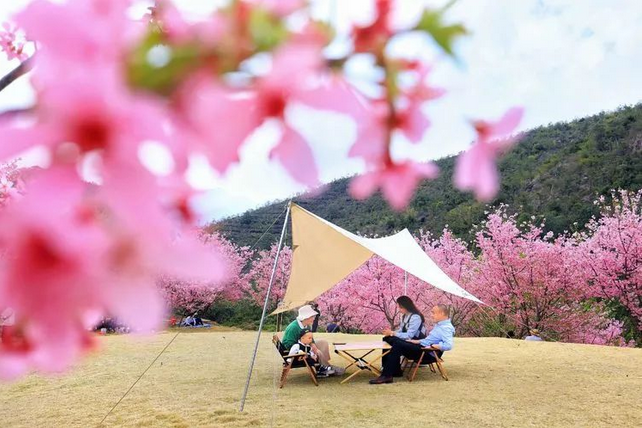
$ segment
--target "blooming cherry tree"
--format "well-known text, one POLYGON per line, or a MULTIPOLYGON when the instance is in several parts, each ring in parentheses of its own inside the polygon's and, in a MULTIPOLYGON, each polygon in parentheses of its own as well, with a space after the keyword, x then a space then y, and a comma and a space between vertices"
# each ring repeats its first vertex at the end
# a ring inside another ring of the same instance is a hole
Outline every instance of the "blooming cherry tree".
POLYGON ((223 255, 223 259, 226 276, 215 282, 188 280, 164 276, 159 281, 159 286, 165 301, 171 310, 182 315, 186 315, 198 311, 203 312, 218 301, 222 299, 234 301, 244 297, 243 290, 242 272, 251 256, 248 248, 237 246, 217 233, 203 235, 201 238, 212 252, 223 255))
MULTIPOLYGON (((269 250, 262 250, 255 255, 248 261, 249 269, 241 276, 240 283, 240 288, 246 296, 255 301, 257 305, 262 306, 265 300, 266 294, 278 249, 277 244, 273 244, 269 250)), ((284 296, 291 268, 292 252, 289 246, 283 246, 280 252, 273 285, 270 295, 269 304, 271 308, 275 308, 284 296)))
POLYGON ((642 191, 634 192, 621 191, 612 193, 610 203, 603 197, 598 202, 601 207, 601 217, 590 220, 580 248, 581 265, 590 294, 617 306, 624 320, 623 326, 631 338, 637 341, 638 345, 642 344, 642 191))

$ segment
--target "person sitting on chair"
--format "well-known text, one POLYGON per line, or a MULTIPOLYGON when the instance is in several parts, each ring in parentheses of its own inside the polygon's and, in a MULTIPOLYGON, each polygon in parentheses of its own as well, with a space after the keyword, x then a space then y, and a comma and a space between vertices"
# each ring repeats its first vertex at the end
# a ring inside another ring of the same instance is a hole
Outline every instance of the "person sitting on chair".
POLYGON ((393 331, 389 329, 384 329, 383 332, 384 337, 383 340, 391 345, 397 341, 404 341, 408 339, 422 339, 426 337, 426 329, 424 325, 424 316, 409 297, 404 295, 399 297, 396 301, 398 305, 399 311, 402 315, 401 325, 397 331, 393 331))
MULTIPOLYGON (((289 351, 288 355, 295 355, 300 353, 304 353, 308 355, 306 358, 307 363, 311 366, 316 366, 318 363, 318 357, 312 349, 312 345, 314 340, 312 331, 307 330, 303 330, 302 334, 297 343, 292 346, 289 351)), ((324 377, 328 376, 327 370, 322 373, 317 373, 317 377, 324 377)))
MULTIPOLYGON (((305 330, 313 324, 314 320, 318 313, 308 304, 299 308, 297 318, 288 325, 285 330, 282 341, 283 347, 287 350, 291 349, 299 340, 305 330)), ((328 342, 323 340, 313 341, 310 345, 312 350, 318 357, 320 363, 319 372, 320 375, 334 375, 336 371, 330 364, 330 354, 328 342)))
MULTIPOLYGON (((421 356, 422 352, 422 347, 431 347, 437 349, 436 353, 439 358, 444 352, 452 349, 455 330, 448 315, 448 306, 440 304, 432 308, 431 314, 435 325, 428 335, 425 339, 420 339, 395 340, 389 353, 383 364, 383 368, 381 376, 370 381, 371 384, 393 383, 393 375, 401 373, 401 367, 400 360, 402 356, 415 360, 421 356)), ((424 364, 435 362, 435 358, 429 353, 426 353, 422 362, 424 364)))

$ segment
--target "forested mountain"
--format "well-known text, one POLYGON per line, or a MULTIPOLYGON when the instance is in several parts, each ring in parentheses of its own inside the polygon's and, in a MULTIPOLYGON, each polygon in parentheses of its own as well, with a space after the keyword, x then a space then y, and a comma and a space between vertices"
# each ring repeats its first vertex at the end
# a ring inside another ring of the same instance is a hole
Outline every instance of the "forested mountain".
MULTIPOLYGON (((499 162, 502 179, 501 191, 490 205, 507 204, 525 219, 531 216, 546 217, 547 229, 557 233, 583 225, 597 211, 592 202, 598 195, 607 194, 614 188, 637 190, 642 187, 642 103, 632 107, 623 107, 618 110, 564 123, 551 124, 528 131, 518 145, 499 162)), ((470 239, 471 227, 481 221, 488 206, 477 202, 469 195, 453 189, 452 180, 455 157, 449 157, 437 161, 441 171, 439 179, 423 182, 408 209, 401 213, 391 210, 379 195, 364 201, 355 201, 347 193, 349 179, 341 179, 328 184, 325 191, 317 195, 295 197, 294 201, 309 210, 351 231, 372 235, 384 235, 407 227, 412 232, 423 229, 439 235, 446 225, 459 237, 470 239)), ((280 201, 207 226, 214 230, 220 230, 236 243, 251 246, 284 210, 285 201, 280 201)), ((258 247, 265 248, 278 239, 282 224, 282 216, 261 240, 258 247)))

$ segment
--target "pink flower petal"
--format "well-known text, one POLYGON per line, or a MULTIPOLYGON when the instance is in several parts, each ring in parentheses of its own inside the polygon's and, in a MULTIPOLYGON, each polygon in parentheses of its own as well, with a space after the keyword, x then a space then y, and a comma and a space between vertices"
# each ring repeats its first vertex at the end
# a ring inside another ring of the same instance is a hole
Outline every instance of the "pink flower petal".
POLYGON ((497 136, 503 136, 512 133, 516 129, 520 122, 523 116, 524 110, 522 107, 514 107, 505 112, 505 113, 497 122, 491 125, 491 131, 492 135, 497 136))
POLYGON ((255 99, 229 90, 209 78, 201 78, 196 82, 187 85, 184 91, 186 95, 184 100, 185 108, 184 112, 189 124, 188 135, 193 146, 207 154, 209 162, 217 171, 224 173, 230 165, 239 161, 238 151, 241 145, 259 124, 259 120, 254 111, 255 99))
POLYGON ((301 135, 291 127, 285 125, 283 128, 283 135, 278 145, 271 151, 270 156, 280 162, 294 179, 301 183, 311 187, 316 186, 319 182, 318 170, 316 164, 312 151, 301 135))
POLYGON ((422 112, 420 103, 412 103, 402 115, 403 119, 401 125, 401 130, 408 140, 413 143, 419 143, 422 139, 426 131, 430 125, 430 122, 426 115, 422 112))
POLYGON ((455 186, 461 190, 472 190, 477 198, 482 201, 490 201, 496 194, 499 188, 499 177, 495 163, 496 154, 492 147, 485 143, 477 143, 466 152, 460 154, 456 162, 454 180, 455 186))
POLYGON ((367 113, 365 99, 342 76, 333 74, 310 90, 306 90, 296 94, 296 100, 311 107, 323 110, 333 111, 345 114, 355 119, 358 124, 366 117, 367 113))
POLYGON ((321 70, 323 65, 321 52, 322 46, 312 43, 300 43, 292 42, 279 48, 274 54, 270 73, 261 80, 260 87, 269 92, 274 91, 283 92, 287 97, 299 90, 312 78, 316 77, 321 70))
POLYGON ((367 198, 371 196, 377 189, 379 185, 379 175, 375 172, 369 172, 355 177, 351 180, 349 190, 350 194, 356 199, 362 200, 367 198))
POLYGON ((7 160, 29 149, 38 145, 45 145, 51 142, 51 134, 40 127, 21 128, 6 122, 0 122, 0 134, 2 137, 2 141, 0 141, 0 161, 7 160))
POLYGON ((394 209, 400 211, 406 208, 410 201, 419 182, 425 178, 433 179, 438 175, 439 169, 434 163, 416 164, 409 161, 398 165, 395 165, 384 172, 381 185, 383 194, 386 199, 394 209))

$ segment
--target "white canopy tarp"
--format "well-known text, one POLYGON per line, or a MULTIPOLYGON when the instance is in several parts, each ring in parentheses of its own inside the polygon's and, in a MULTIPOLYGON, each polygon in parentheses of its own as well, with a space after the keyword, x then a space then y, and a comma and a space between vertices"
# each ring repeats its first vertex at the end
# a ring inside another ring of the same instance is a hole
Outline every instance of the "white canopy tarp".
POLYGON ((435 263, 418 244, 407 229, 391 236, 380 238, 364 238, 347 231, 308 211, 295 204, 291 204, 293 253, 290 279, 282 302, 274 313, 282 312, 296 308, 314 299, 324 292, 330 289, 369 259, 375 254, 379 256, 428 284, 451 294, 480 303, 481 301, 458 285, 444 272, 435 263))

